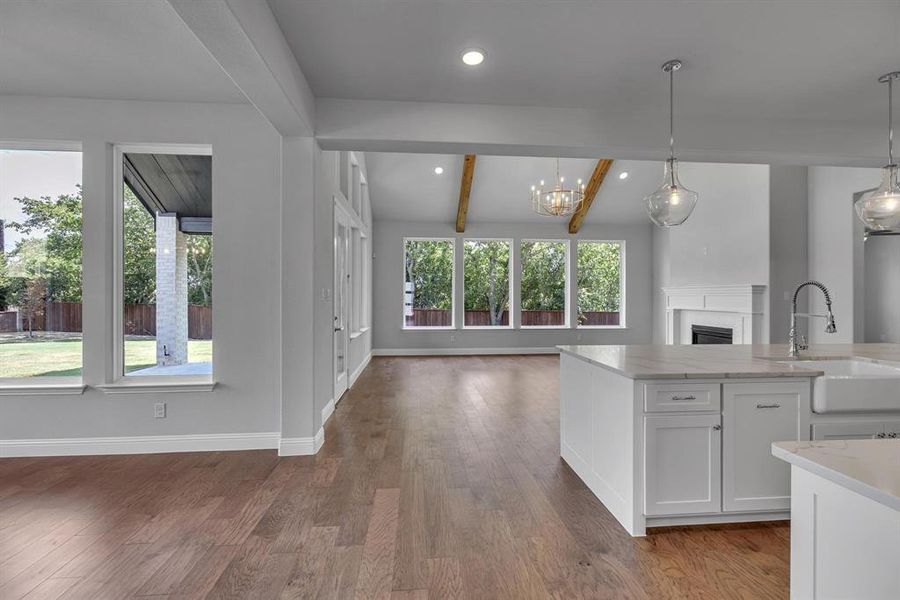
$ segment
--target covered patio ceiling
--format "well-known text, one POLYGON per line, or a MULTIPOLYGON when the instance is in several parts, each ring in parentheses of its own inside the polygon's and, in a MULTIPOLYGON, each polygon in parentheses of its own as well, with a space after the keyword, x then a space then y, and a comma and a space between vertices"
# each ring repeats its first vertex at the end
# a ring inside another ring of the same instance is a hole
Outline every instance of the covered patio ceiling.
POLYGON ((212 232, 212 211, 211 156, 166 154, 126 153, 123 160, 124 181, 154 218, 157 213, 174 213, 178 215, 179 228, 182 232, 192 234, 208 234, 212 232))

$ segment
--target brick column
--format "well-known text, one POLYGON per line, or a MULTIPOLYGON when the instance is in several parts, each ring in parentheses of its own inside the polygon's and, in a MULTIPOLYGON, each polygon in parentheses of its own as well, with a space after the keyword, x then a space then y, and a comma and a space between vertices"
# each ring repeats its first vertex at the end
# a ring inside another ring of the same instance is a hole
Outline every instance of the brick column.
POLYGON ((179 230, 176 213, 158 213, 156 219, 156 331, 157 349, 156 356, 158 365, 176 365, 188 363, 188 300, 187 277, 187 255, 185 235, 179 230))

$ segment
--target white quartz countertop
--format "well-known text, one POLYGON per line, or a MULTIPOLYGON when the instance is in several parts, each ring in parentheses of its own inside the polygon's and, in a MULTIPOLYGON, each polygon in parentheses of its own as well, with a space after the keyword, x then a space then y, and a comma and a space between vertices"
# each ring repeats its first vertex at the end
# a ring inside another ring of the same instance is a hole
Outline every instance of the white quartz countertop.
POLYGON ((633 379, 735 378, 814 377, 824 374, 820 369, 804 367, 803 360, 822 360, 847 358, 900 363, 900 344, 829 344, 813 345, 803 352, 799 360, 789 358, 786 344, 766 345, 558 345, 559 351, 633 379))
POLYGON ((900 512, 900 439, 873 439, 869 440, 845 440, 777 442, 772 445, 772 455, 894 509, 900 512))

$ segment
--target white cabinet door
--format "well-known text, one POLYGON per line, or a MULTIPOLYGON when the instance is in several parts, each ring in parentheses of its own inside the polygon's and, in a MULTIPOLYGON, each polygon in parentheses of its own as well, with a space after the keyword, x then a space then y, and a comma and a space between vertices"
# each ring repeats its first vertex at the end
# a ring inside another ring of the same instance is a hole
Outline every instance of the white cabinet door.
POLYGON ((644 474, 645 504, 644 509, 645 515, 652 516, 713 513, 721 511, 721 418, 719 414, 645 417, 645 463, 644 474))
POLYGON ((776 441, 791 441, 799 439, 798 423, 800 406, 808 407, 810 402, 810 387, 807 379, 800 382, 772 383, 726 383, 723 387, 723 510, 735 512, 770 510, 788 510, 790 506, 790 466, 771 455, 771 444, 776 441))

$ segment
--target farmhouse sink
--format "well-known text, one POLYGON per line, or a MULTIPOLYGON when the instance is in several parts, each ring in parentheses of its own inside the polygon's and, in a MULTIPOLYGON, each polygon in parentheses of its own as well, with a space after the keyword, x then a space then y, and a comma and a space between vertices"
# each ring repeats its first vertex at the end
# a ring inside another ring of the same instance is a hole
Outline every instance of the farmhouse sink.
POLYGON ((813 413, 824 413, 900 412, 900 363, 879 363, 855 359, 836 359, 832 360, 804 360, 787 363, 806 368, 824 371, 825 375, 816 377, 813 382, 813 413))

